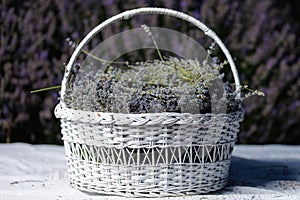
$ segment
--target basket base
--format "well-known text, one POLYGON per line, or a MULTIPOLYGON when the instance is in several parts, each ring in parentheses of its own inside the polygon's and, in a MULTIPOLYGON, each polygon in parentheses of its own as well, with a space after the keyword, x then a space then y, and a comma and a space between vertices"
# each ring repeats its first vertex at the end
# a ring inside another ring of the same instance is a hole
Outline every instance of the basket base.
POLYGON ((203 194, 221 189, 227 184, 227 180, 230 164, 230 160, 225 160, 214 163, 173 164, 153 166, 148 165, 138 166, 107 166, 75 159, 68 159, 69 169, 70 185, 73 187, 85 192, 109 195, 115 195, 129 197, 156 197, 177 196, 203 194))

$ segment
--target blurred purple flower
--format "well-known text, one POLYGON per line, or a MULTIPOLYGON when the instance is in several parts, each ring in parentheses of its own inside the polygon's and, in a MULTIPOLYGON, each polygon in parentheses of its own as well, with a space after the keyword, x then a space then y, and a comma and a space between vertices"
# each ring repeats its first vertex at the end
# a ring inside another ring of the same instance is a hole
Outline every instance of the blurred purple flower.
MULTIPOLYGON (((27 141, 38 143, 59 142, 59 124, 57 119, 49 120, 49 112, 53 110, 56 103, 58 94, 57 90, 36 94, 29 94, 30 90, 60 84, 64 69, 62 63, 67 63, 73 50, 65 43, 65 38, 70 37, 77 42, 81 39, 94 27, 106 19, 125 10, 143 6, 166 7, 174 9, 180 9, 205 23, 217 33, 229 49, 236 62, 242 82, 247 83, 253 88, 261 90, 266 93, 266 98, 259 98, 253 97, 247 100, 244 105, 247 116, 241 127, 240 142, 247 143, 258 142, 262 143, 273 142, 296 143, 295 138, 300 137, 299 128, 295 126, 300 123, 300 111, 299 106, 300 92, 300 47, 299 26, 291 16, 290 1, 270 0, 252 1, 217 0, 189 1, 150 1, 146 0, 136 1, 107 0, 101 1, 94 0, 78 1, 67 0, 55 1, 30 0, 26 1, 7 1, 1 3, 0 64, 1 85, 0 89, 3 94, 0 105, 1 110, 0 134, 8 134, 8 128, 2 127, 10 127, 13 136, 12 141, 27 141), (24 128, 25 123, 37 125, 31 128, 24 128), (29 135, 33 135, 34 141, 25 137, 29 135)), ((151 25, 173 28, 181 32, 189 34, 206 47, 211 43, 199 30, 192 26, 175 19, 166 18, 159 16, 147 21, 151 25)), ((102 39, 124 30, 136 27, 145 22, 148 18, 140 16, 124 23, 117 23, 106 28, 104 32, 94 39, 91 44, 96 44, 102 39)), ((227 79, 232 80, 229 72, 227 79)))

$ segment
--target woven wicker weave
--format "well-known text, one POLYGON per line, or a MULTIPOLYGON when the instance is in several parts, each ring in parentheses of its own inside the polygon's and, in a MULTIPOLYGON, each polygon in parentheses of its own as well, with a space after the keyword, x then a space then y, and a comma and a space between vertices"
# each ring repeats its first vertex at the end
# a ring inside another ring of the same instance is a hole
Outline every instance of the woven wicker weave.
POLYGON ((74 187, 84 191, 115 195, 138 197, 169 196, 206 193, 220 189, 226 184, 230 163, 231 155, 239 129, 239 124, 243 117, 243 111, 229 114, 150 113, 140 114, 105 113, 76 110, 67 107, 64 101, 68 81, 70 77, 70 72, 78 55, 85 44, 94 36, 104 28, 117 20, 128 19, 132 16, 142 14, 159 14, 173 16, 189 22, 195 25, 218 44, 227 58, 234 76, 237 90, 239 92, 240 84, 237 72, 233 61, 227 49, 214 32, 194 18, 179 12, 162 8, 142 8, 124 12, 109 19, 93 29, 80 43, 73 54, 66 68, 65 74, 62 82, 61 99, 55 110, 56 116, 61 119, 61 124, 70 180, 70 184, 74 187))

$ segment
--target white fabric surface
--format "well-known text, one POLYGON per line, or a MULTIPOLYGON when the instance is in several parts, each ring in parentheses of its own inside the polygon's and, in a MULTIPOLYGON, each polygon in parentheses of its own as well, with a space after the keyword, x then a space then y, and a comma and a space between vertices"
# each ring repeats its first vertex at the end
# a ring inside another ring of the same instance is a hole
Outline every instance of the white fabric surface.
MULTIPOLYGON (((178 199, 193 200, 205 199, 212 200, 226 200, 261 199, 265 200, 269 199, 276 200, 300 200, 300 146, 272 145, 267 145, 263 146, 257 145, 236 145, 234 150, 229 181, 229 185, 222 190, 205 195, 165 198, 154 198, 157 200, 169 199, 180 200, 178 199)), ((79 199, 124 200, 129 198, 110 196, 91 195, 72 188, 68 184, 68 178, 66 172, 66 166, 63 146, 45 145, 34 145, 19 143, 11 144, 0 144, 0 199, 46 199, 55 199, 59 200, 68 199, 79 199)), ((143 198, 137 199, 142 200, 143 198)))

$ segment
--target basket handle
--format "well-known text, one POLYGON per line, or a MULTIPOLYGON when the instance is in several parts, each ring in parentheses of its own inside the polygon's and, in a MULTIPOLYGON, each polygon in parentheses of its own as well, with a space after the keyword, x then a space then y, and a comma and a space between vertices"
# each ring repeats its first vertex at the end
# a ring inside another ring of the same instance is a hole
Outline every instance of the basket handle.
POLYGON ((124 19, 126 20, 136 15, 147 14, 152 14, 165 15, 175 17, 181 19, 190 23, 194 25, 204 32, 208 36, 216 42, 223 52, 231 68, 233 75, 236 87, 237 95, 240 96, 240 82, 237 70, 234 62, 228 50, 221 40, 216 34, 216 33, 209 28, 204 24, 195 18, 188 15, 184 13, 176 11, 170 9, 162 8, 147 7, 145 8, 140 8, 126 11, 112 17, 106 20, 91 30, 79 44, 72 55, 66 67, 64 76, 62 81, 61 94, 61 100, 64 100, 66 88, 69 80, 72 68, 84 45, 89 42, 92 38, 106 27, 116 21, 124 19))

